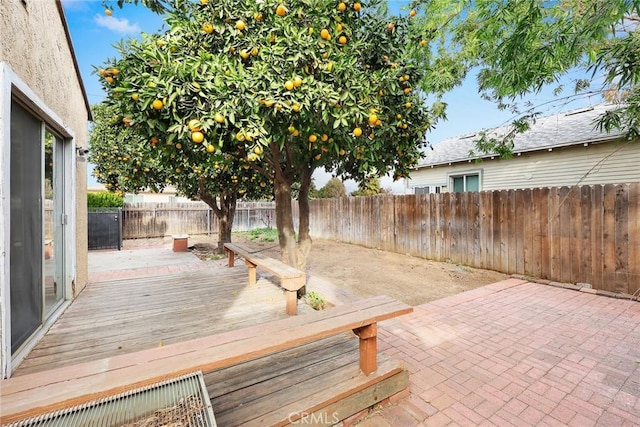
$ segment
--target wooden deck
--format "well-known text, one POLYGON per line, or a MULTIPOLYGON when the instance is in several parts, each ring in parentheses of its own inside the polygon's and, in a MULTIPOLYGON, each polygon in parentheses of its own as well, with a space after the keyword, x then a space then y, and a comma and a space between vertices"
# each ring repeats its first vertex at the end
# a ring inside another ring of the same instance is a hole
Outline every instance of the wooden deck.
MULTIPOLYGON (((215 267, 162 276, 114 280, 90 284, 78 297, 17 369, 16 376, 178 342, 288 317, 285 313, 285 295, 279 286, 262 277, 252 287, 247 284, 247 268, 243 266, 233 268, 215 267)), ((330 425, 336 422, 335 417, 346 417, 380 400, 405 388, 408 383, 407 373, 400 364, 381 354, 378 358, 379 370, 368 377, 360 373, 358 365, 358 338, 350 333, 319 341, 255 360, 204 374, 219 426, 250 425, 285 425, 290 413, 324 413, 314 418, 316 422, 321 419, 330 425)), ((299 306, 300 316, 313 310, 301 302, 299 306)))

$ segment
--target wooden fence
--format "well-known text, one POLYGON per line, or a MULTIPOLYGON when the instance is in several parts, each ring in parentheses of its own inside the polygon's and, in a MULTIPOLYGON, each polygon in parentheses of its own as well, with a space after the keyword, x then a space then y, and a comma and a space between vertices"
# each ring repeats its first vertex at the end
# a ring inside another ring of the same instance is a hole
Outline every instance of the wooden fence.
POLYGON ((446 193, 440 194, 311 200, 311 235, 441 261, 446 261, 510 274, 514 273, 563 282, 585 282, 597 289, 633 294, 640 289, 640 184, 548 188, 471 193, 446 193))
MULTIPOLYGON (((175 234, 215 234, 218 230, 218 219, 212 211, 204 202, 187 202, 185 203, 126 203, 123 209, 123 239, 159 237, 175 234)), ((233 231, 245 231, 260 227, 275 226, 275 205, 271 202, 239 202, 236 210, 233 231)))

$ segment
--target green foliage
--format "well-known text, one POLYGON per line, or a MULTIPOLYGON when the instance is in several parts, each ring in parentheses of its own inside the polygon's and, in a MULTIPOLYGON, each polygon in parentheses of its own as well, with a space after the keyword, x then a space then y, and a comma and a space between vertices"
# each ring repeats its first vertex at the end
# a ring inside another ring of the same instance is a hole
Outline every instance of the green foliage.
MULTIPOLYGON (((609 93, 607 100, 615 99, 624 103, 600 119, 599 128, 607 130, 627 125, 630 136, 638 136, 640 129, 640 122, 637 86, 640 76, 640 65, 638 24, 640 7, 640 0, 567 0, 549 1, 527 0, 493 0, 481 1, 419 0, 415 2, 420 11, 421 31, 432 44, 429 50, 415 51, 423 63, 455 64, 462 75, 471 67, 479 67, 478 85, 480 93, 486 98, 494 101, 502 108, 510 108, 517 118, 513 128, 515 133, 523 131, 522 121, 532 121, 530 116, 538 113, 535 105, 518 106, 518 97, 540 91, 545 85, 554 84, 571 71, 580 70, 593 72, 592 78, 575 80, 575 90, 579 93, 565 97, 564 102, 569 102, 581 93, 588 95, 609 93)), ((513 133, 501 140, 491 141, 480 138, 477 149, 509 154, 513 133)), ((436 83, 427 78, 422 87, 436 87, 436 83)))
POLYGON ((272 228, 258 228, 249 231, 241 232, 237 232, 236 234, 243 236, 248 239, 253 241, 266 242, 273 242, 277 241, 278 235, 277 230, 272 228))
POLYGON ((317 198, 337 198, 346 196, 346 190, 343 182, 339 178, 333 177, 317 192, 317 198))
POLYGON ((112 193, 105 191, 94 193, 87 193, 87 204, 88 208, 92 209, 96 208, 119 207, 124 207, 124 200, 122 196, 117 194, 112 193))
POLYGON ((306 293, 304 297, 305 302, 316 311, 322 310, 326 308, 327 304, 326 300, 318 292, 314 291, 309 291, 311 292, 306 293))
POLYGON ((104 88, 123 119, 132 127, 139 127, 148 139, 158 135, 166 137, 158 147, 165 157, 191 154, 180 169, 187 170, 213 156, 219 163, 227 158, 240 159, 270 179, 284 171, 292 182, 298 179, 302 168, 323 166, 345 176, 362 179, 374 169, 382 173, 393 170, 397 176, 406 176, 420 158, 419 146, 425 129, 438 119, 424 105, 420 91, 411 90, 423 75, 423 70, 411 61, 407 51, 410 22, 407 18, 387 17, 376 11, 380 0, 373 1, 366 12, 356 12, 352 7, 341 13, 333 1, 299 0, 285 3, 288 11, 285 16, 275 15, 277 1, 222 0, 209 3, 177 2, 165 19, 170 30, 165 34, 143 36, 142 41, 132 40, 118 47, 122 58, 105 64, 102 74, 117 68, 117 75, 103 75, 104 88), (205 136, 203 144, 192 143, 189 120, 197 120, 205 136), (298 80, 302 83, 289 91, 284 84, 298 80), (156 110, 151 106, 155 100, 163 101, 163 107, 156 110), (321 37, 322 29, 328 30, 330 41, 321 37), (216 147, 214 156, 205 152, 208 146, 216 147), (355 128, 362 129, 362 136, 354 137, 355 128), (235 28, 238 21, 243 21, 244 30, 235 28), (381 122, 368 121, 373 113, 381 122), (182 145, 181 154, 174 149, 177 143, 182 145), (340 37, 346 37, 345 44, 339 43, 340 37))
POLYGON ((358 190, 351 193, 351 195, 356 197, 367 196, 372 196, 386 193, 386 191, 380 187, 380 179, 376 176, 372 175, 364 181, 359 184, 358 190))

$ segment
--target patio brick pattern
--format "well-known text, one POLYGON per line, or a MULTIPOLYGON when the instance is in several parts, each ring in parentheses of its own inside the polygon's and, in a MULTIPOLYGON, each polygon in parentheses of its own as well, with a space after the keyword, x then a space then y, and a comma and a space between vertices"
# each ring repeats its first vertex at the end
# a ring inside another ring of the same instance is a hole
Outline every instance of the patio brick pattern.
POLYGON ((513 279, 500 282, 416 307, 414 313, 383 324, 380 330, 380 348, 405 363, 410 372, 410 395, 395 403, 380 407, 358 423, 359 427, 420 425, 431 426, 459 425, 498 426, 640 426, 640 303, 513 279))

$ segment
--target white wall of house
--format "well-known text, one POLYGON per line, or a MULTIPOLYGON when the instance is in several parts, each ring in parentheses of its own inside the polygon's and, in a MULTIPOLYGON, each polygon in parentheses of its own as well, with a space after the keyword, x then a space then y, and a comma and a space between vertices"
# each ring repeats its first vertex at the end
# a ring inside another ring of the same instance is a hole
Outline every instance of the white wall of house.
MULTIPOLYGON (((18 99, 33 115, 66 140, 67 164, 70 168, 67 199, 70 225, 69 266, 70 279, 66 297, 71 299, 85 286, 88 279, 87 245, 86 186, 86 163, 83 158, 76 158, 74 148, 87 146, 87 124, 89 115, 83 89, 66 29, 60 0, 5 0, 0 10, 0 163, 3 168, 0 183, 0 342, 0 378, 7 376, 11 356, 7 329, 10 325, 8 296, 9 216, 10 193, 8 168, 10 155, 10 107, 12 98, 18 99)), ((48 325, 44 325, 39 334, 43 334, 48 325)))
POLYGON ((623 183, 628 182, 640 182, 640 142, 616 141, 586 145, 577 145, 545 151, 523 153, 510 159, 485 159, 479 163, 474 161, 429 167, 423 167, 413 172, 407 184, 409 189, 428 186, 445 186, 442 191, 451 191, 451 176, 478 173, 480 177, 480 190, 485 191, 545 187, 623 183))

